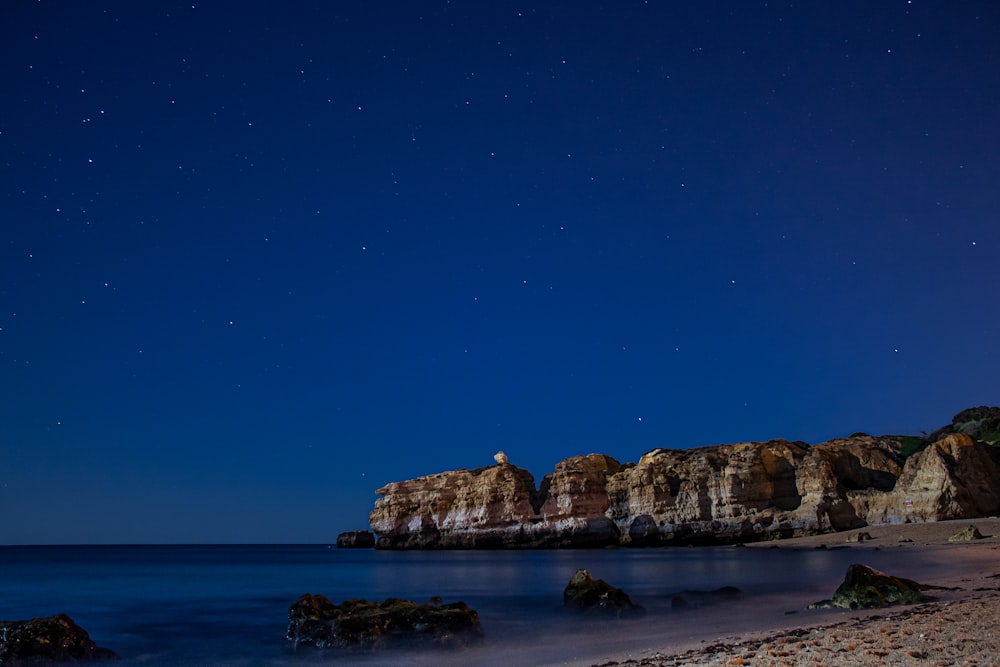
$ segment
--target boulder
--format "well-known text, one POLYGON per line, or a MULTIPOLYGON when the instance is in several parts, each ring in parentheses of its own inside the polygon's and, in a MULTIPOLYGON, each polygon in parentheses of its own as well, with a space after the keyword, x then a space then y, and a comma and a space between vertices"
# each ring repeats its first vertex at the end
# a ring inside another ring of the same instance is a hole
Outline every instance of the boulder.
POLYGON ((860 531, 858 532, 849 534, 845 539, 846 542, 853 542, 862 543, 865 541, 869 541, 873 539, 870 533, 866 531, 860 531))
POLYGON ((950 542, 960 542, 984 539, 984 537, 976 527, 971 525, 947 539, 950 542))
POLYGON ((900 604, 912 604, 928 600, 922 591, 934 588, 911 580, 889 575, 864 565, 852 564, 848 568, 845 578, 835 592, 833 598, 816 603, 811 607, 835 607, 853 609, 867 609, 880 608, 900 604))
POLYGON ((338 548, 373 548, 375 545, 375 537, 373 533, 367 530, 354 530, 340 533, 337 538, 337 544, 338 548))
POLYGON ((633 604, 628 595, 622 589, 615 587, 600 579, 594 579, 589 571, 585 569, 579 569, 573 575, 564 590, 563 597, 563 605, 568 608, 589 612, 609 613, 616 616, 635 615, 643 614, 644 610, 641 606, 633 604))
POLYGON ((445 647, 466 645, 481 640, 482 632, 478 614, 463 602, 440 604, 436 600, 422 605, 406 600, 391 598, 382 601, 346 600, 338 606, 322 595, 305 594, 290 607, 286 638, 297 646, 310 645, 320 648, 363 649, 381 648, 393 645, 414 643, 445 647))
POLYGON ((98 647, 85 630, 79 626, 66 614, 59 614, 54 616, 15 621, 0 621, 0 665, 32 665, 44 663, 76 662, 74 661, 118 659, 117 655, 111 650, 98 647))

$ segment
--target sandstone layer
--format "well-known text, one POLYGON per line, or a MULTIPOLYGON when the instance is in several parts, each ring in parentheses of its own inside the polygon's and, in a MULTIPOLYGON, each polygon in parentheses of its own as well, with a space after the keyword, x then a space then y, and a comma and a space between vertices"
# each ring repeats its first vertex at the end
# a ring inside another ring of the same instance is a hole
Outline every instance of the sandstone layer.
POLYGON ((813 445, 779 439, 687 449, 654 449, 634 463, 623 464, 601 453, 573 457, 560 462, 536 487, 531 473, 505 461, 481 469, 445 472, 380 487, 370 522, 379 548, 503 548, 645 546, 749 541, 805 535, 882 524, 970 518, 1000 514, 1000 450, 963 433, 950 433, 913 455, 904 457, 902 438, 859 435, 813 445))

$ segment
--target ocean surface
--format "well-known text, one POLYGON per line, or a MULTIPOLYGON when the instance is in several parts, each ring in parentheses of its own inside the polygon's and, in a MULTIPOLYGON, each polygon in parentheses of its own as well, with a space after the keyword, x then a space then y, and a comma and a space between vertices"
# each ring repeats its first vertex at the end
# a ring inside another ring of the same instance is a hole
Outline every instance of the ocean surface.
MULTIPOLYGON (((0 619, 15 620, 66 612, 99 644, 122 655, 122 665, 314 665, 331 663, 375 665, 502 664, 557 664, 593 660, 616 651, 666 650, 693 637, 753 627, 831 595, 843 577, 847 565, 858 560, 858 550, 725 547, 585 550, 402 552, 339 549, 324 545, 188 546, 0 546, 0 619), (360 653, 296 649, 284 639, 288 607, 304 593, 321 593, 336 603, 349 598, 379 599, 397 597, 424 602, 437 595, 445 602, 463 600, 479 613, 486 639, 475 648, 451 650, 405 649, 360 653), (648 611, 642 619, 589 620, 561 609, 563 587, 579 567, 623 589, 648 611), (743 600, 684 610, 671 608, 671 594, 684 590, 708 590, 730 585, 744 590, 743 600)), ((864 563, 905 576, 896 562, 899 551, 866 550, 864 563)))

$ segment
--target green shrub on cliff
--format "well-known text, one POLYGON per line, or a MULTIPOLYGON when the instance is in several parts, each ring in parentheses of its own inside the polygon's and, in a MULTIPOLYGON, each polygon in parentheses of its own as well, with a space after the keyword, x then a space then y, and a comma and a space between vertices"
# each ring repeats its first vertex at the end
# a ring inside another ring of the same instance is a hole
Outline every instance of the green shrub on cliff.
POLYGON ((995 444, 1000 443, 1000 407, 992 406, 978 406, 961 411, 953 417, 952 423, 937 430, 931 436, 929 440, 933 441, 952 433, 964 433, 978 440, 995 444))
POLYGON ((916 436, 899 436, 898 438, 901 447, 900 452, 903 457, 907 458, 921 451, 927 447, 931 440, 927 438, 916 436))

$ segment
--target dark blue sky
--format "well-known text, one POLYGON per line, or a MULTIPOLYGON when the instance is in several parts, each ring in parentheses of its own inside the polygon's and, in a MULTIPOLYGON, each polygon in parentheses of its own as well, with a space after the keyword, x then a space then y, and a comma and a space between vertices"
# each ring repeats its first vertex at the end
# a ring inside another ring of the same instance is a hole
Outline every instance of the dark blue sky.
POLYGON ((539 479, 564 457, 598 451, 628 462, 655 447, 686 447, 778 437, 816 442, 853 432, 912 433, 937 428, 963 407, 998 403, 1000 245, 1000 6, 993 2, 384 2, 92 2, 8 0, 0 5, 0 448, 0 543, 93 542, 331 542, 340 530, 365 527, 378 485, 442 470, 487 465, 498 448, 539 479))

